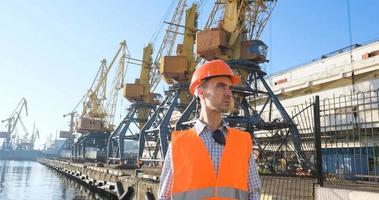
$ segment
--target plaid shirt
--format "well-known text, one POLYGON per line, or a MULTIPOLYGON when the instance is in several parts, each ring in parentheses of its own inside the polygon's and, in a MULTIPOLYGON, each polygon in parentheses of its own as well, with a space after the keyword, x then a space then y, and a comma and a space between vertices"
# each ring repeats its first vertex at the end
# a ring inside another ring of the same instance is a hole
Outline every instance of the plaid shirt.
MULTIPOLYGON (((216 173, 218 170, 219 164, 223 150, 224 146, 216 143, 212 136, 212 131, 203 122, 198 119, 194 125, 195 131, 199 136, 206 146, 211 157, 216 173)), ((167 152, 160 179, 160 183, 158 193, 158 200, 171 200, 171 192, 173 179, 172 158, 172 149, 170 144, 167 152)), ((249 162, 248 181, 249 196, 249 200, 259 200, 260 196, 261 182, 257 170, 253 154, 252 152, 249 162)), ((223 126, 219 128, 223 133, 226 137, 227 131, 227 127, 224 121, 223 126)))

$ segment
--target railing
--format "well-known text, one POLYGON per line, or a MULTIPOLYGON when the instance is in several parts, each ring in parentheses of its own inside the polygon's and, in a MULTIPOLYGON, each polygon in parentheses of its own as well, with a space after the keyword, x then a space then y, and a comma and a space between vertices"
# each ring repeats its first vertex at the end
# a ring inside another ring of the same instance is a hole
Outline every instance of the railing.
POLYGON ((379 186, 379 111, 378 107, 379 103, 379 90, 371 90, 366 92, 359 92, 326 98, 322 101, 320 106, 321 110, 320 114, 322 143, 321 147, 323 167, 322 168, 325 179, 328 183, 336 184, 347 183, 354 183, 365 184, 369 186, 379 186))
POLYGON ((302 149, 311 168, 305 169, 297 161, 291 142, 288 138, 288 132, 275 133, 275 131, 258 133, 258 139, 264 148, 257 162, 262 181, 262 199, 310 199, 314 196, 312 188, 314 184, 331 187, 354 188, 358 190, 368 190, 379 191, 379 90, 372 90, 364 92, 358 92, 325 98, 320 100, 316 97, 302 104, 295 106, 291 116, 300 131, 302 149))
POLYGON ((296 157, 292 142, 289 138, 289 134, 288 130, 284 130, 278 131, 274 130, 259 133, 258 141, 263 146, 260 158, 258 160, 259 170, 262 182, 261 199, 296 199, 300 200, 307 199, 314 199, 314 184, 318 183, 322 185, 323 179, 321 168, 321 150, 320 128, 319 105, 319 98, 315 97, 300 105, 295 106, 291 114, 292 118, 300 133, 300 141, 302 150, 305 156, 306 162, 305 166, 300 164, 296 157))
POLYGON ((283 199, 294 200, 313 200, 314 198, 313 189, 314 185, 317 181, 315 179, 304 177, 296 177, 274 176, 261 176, 262 184, 261 196, 261 200, 283 199))

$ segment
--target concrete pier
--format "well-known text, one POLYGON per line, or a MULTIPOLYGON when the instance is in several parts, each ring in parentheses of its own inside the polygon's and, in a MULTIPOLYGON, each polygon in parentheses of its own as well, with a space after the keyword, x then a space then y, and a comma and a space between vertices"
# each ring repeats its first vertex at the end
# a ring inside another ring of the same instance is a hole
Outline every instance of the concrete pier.
POLYGON ((87 186, 95 192, 105 195, 114 199, 126 200, 134 198, 135 199, 154 199, 150 197, 156 197, 159 181, 160 169, 138 169, 134 170, 116 169, 110 165, 104 165, 98 166, 94 163, 75 163, 67 161, 53 160, 55 159, 40 158, 38 162, 55 170, 58 172, 76 180, 82 184, 87 186))

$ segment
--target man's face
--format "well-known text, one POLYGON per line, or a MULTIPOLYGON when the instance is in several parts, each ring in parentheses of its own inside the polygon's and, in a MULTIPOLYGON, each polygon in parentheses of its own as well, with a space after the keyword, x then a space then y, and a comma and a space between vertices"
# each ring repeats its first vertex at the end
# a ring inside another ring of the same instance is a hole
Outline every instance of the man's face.
POLYGON ((211 78, 204 83, 203 84, 199 89, 199 96, 201 100, 202 98, 203 104, 201 105, 204 105, 209 109, 224 113, 229 111, 232 103, 232 89, 231 91, 232 84, 230 78, 227 76, 220 76, 212 78, 211 78))

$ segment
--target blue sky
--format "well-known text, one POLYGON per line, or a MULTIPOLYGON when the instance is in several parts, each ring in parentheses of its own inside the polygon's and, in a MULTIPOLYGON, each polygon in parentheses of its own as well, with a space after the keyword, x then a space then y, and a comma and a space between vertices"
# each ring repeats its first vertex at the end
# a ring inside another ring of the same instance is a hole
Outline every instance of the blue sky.
MULTIPOLYGON (((172 4, 173 0, 147 0, 143 1, 121 0, 102 1, 76 0, 55 1, 43 0, 16 0, 14 1, 0 1, 0 89, 1 93, 0 104, 0 119, 6 119, 23 96, 28 100, 29 116, 23 118, 30 131, 34 120, 39 129, 43 140, 51 133, 55 134, 56 130, 68 130, 68 118, 62 118, 63 114, 70 112, 79 101, 89 87, 100 64, 100 60, 104 58, 111 60, 122 40, 126 40, 132 57, 141 59, 142 49, 151 39, 167 9, 172 4)), ((269 73, 274 73, 308 61, 349 45, 349 38, 346 0, 323 0, 315 1, 293 0, 279 0, 271 18, 263 34, 262 38, 270 48, 269 53, 270 62, 265 66, 269 73)), ((351 15, 352 43, 360 43, 379 38, 379 25, 377 21, 377 11, 379 7, 379 1, 373 0, 350 0, 351 15)), ((210 7, 214 1, 204 1, 204 8, 200 9, 200 26, 206 20, 210 7)), ((139 72, 138 66, 130 65, 126 78, 126 82, 133 82, 139 72)), ((117 121, 121 120, 122 114, 115 117, 117 121)), ((0 124, 0 130, 5 130, 4 124, 0 124)), ((125 99, 123 106, 128 105, 125 99)))

